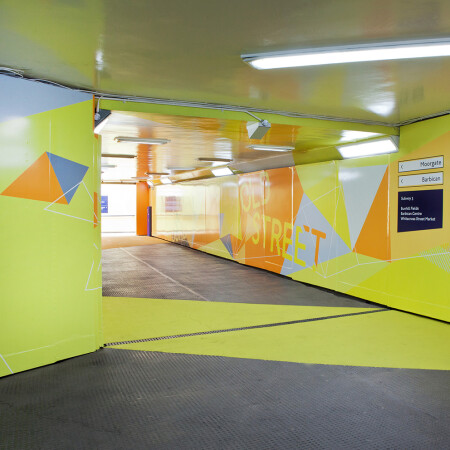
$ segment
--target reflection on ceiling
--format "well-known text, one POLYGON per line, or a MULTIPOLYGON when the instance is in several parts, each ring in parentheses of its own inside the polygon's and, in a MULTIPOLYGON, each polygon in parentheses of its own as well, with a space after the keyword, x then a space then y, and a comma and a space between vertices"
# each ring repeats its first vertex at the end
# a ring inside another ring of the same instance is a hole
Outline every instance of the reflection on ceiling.
POLYGON ((271 127, 263 139, 256 140, 248 138, 247 121, 241 120, 149 113, 142 112, 112 111, 101 131, 102 141, 102 181, 131 181, 150 180, 159 185, 161 178, 176 181, 213 176, 212 168, 228 167, 236 173, 290 166, 304 162, 316 162, 341 158, 336 146, 342 144, 382 136, 380 132, 345 129, 345 125, 330 121, 328 127, 309 125, 290 125, 271 122, 271 127), (136 139, 162 143, 154 144, 129 142, 136 139), (126 137, 131 139, 117 139, 117 137, 126 137))
POLYGON ((379 61, 258 71, 242 61, 241 55, 347 45, 450 37, 450 2, 446 0, 350 0, 346 1, 274 0, 188 1, 183 0, 121 1, 68 1, 46 0, 44 8, 40 1, 2 2, 0 18, 0 42, 5 43, 0 50, 0 65, 23 70, 26 76, 48 79, 71 86, 116 95, 224 105, 233 105, 262 110, 282 111, 312 116, 321 116, 397 124, 446 111, 450 104, 450 57, 441 57, 395 61, 379 61))

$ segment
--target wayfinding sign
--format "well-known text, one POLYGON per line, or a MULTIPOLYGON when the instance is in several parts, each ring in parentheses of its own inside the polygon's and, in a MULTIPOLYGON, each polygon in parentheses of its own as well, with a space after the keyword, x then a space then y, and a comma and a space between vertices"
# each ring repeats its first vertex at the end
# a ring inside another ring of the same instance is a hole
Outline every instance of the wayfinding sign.
POLYGON ((442 228, 443 224, 443 189, 436 189, 438 190, 410 191, 398 192, 398 223, 397 232, 415 231, 442 228))
POLYGON ((398 187, 400 188, 405 187, 416 186, 439 185, 443 184, 444 180, 443 172, 434 172, 432 173, 428 173, 412 175, 399 176, 399 182, 398 187))
POLYGON ((108 213, 108 196, 101 196, 101 213, 108 213))
POLYGON ((405 172, 435 169, 444 168, 444 156, 437 156, 423 159, 419 159, 406 161, 402 161, 398 162, 399 167, 398 168, 398 172, 405 172))

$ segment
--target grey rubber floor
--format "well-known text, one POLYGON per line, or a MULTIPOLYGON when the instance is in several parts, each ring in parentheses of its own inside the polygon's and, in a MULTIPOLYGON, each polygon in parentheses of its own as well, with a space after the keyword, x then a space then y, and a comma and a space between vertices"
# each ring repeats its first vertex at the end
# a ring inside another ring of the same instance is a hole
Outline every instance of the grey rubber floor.
POLYGON ((304 284, 266 271, 243 265, 175 244, 166 244, 103 250, 103 296, 110 296, 220 301, 224 302, 320 306, 351 307, 379 307, 377 305, 344 295, 304 284), (160 274, 167 275, 170 279, 164 277, 160 274))
POLYGON ((449 372, 435 371, 314 365, 229 358, 105 349, 98 352, 27 372, 0 379, 0 448, 5 449, 309 449, 444 449, 450 446, 449 372))

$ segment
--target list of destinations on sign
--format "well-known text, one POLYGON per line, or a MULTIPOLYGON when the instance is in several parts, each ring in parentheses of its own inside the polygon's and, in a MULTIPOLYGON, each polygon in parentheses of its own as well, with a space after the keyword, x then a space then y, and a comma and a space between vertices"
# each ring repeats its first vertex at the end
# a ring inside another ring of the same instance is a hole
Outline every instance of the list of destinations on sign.
POLYGON ((398 192, 398 224, 397 231, 402 232, 424 230, 442 228, 443 220, 443 189, 436 189, 438 190, 408 191, 398 192))

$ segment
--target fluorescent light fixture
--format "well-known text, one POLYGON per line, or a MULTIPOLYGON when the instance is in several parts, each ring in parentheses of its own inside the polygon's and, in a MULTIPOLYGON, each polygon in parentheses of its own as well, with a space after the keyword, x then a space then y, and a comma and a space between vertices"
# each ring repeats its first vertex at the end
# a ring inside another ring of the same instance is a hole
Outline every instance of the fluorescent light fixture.
POLYGON ((286 152, 295 150, 295 147, 287 146, 281 146, 261 145, 250 145, 247 147, 254 150, 273 151, 282 152, 286 152))
POLYGON ((450 39, 430 39, 426 40, 405 41, 373 44, 364 44, 308 49, 286 52, 245 55, 241 56, 243 60, 259 70, 280 68, 297 67, 360 62, 394 60, 450 56, 450 39))
POLYGON ((195 170, 195 167, 166 167, 170 170, 175 171, 188 171, 195 170))
POLYGON ((103 180, 102 179, 101 184, 116 184, 120 185, 124 184, 129 185, 134 185, 137 183, 134 181, 126 181, 122 180, 114 181, 103 180))
POLYGON ((233 171, 230 168, 226 167, 221 167, 223 168, 219 168, 211 169, 211 171, 216 177, 229 175, 233 175, 233 171))
POLYGON ((160 178, 160 182, 163 184, 171 184, 172 182, 169 178, 165 177, 166 178, 160 178))
POLYGON ((94 131, 95 134, 100 134, 103 129, 107 123, 109 118, 112 112, 108 110, 98 109, 95 114, 94 117, 95 126, 94 131))
POLYGON ((144 174, 151 176, 155 176, 170 175, 170 173, 168 172, 147 172, 144 174))
POLYGON ((219 162, 228 163, 233 161, 232 159, 224 158, 211 158, 202 157, 198 158, 198 161, 207 162, 219 162))
POLYGON ((398 150, 398 144, 394 141, 397 139, 390 137, 386 138, 378 139, 349 145, 341 146, 336 147, 340 153, 343 158, 349 158, 364 157, 397 152, 398 150))
POLYGON ((100 134, 103 129, 108 121, 104 120, 103 121, 99 123, 99 124, 95 126, 94 130, 94 134, 100 134))
POLYGON ((132 179, 137 180, 142 180, 144 181, 148 179, 148 177, 144 176, 146 177, 131 177, 132 179))
POLYGON ((114 154, 102 153, 101 156, 107 158, 128 158, 132 159, 136 158, 136 155, 128 154, 114 154))
POLYGON ((126 142, 127 143, 145 144, 152 145, 161 145, 166 144, 171 141, 167 139, 146 138, 128 137, 123 137, 119 136, 114 138, 114 140, 118 143, 126 142))
POLYGON ((118 165, 112 164, 101 164, 101 168, 116 168, 117 166, 118 165))

